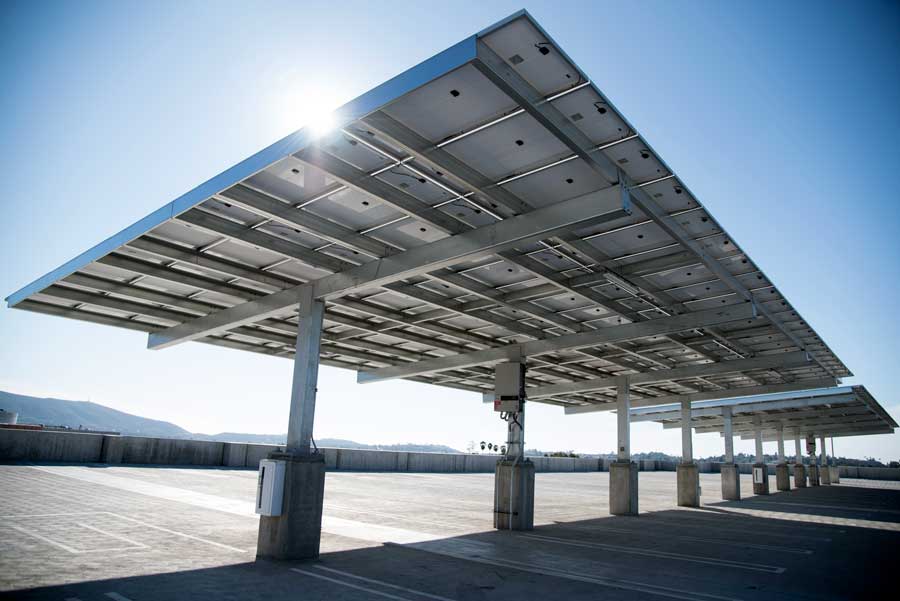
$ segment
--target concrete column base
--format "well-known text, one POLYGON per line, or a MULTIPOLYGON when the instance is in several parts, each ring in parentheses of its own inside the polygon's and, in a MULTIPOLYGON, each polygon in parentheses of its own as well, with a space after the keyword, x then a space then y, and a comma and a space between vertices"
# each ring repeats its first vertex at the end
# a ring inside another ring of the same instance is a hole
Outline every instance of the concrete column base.
POLYGON ((809 485, 816 487, 820 485, 819 476, 819 470, 817 465, 810 465, 807 467, 808 479, 809 485))
POLYGON ((791 491, 790 480, 790 472, 787 464, 783 463, 776 464, 776 486, 778 491, 791 491))
POLYGON ((682 463, 677 465, 676 469, 677 475, 677 505, 688 507, 700 507, 700 496, 699 473, 698 466, 694 463, 686 464, 682 463))
POLYGON ((840 480, 839 467, 837 466, 831 466, 830 469, 830 479, 832 484, 839 484, 840 480))
POLYGON ((269 454, 268 458, 286 461, 282 511, 281 516, 260 516, 256 559, 294 560, 316 558, 319 554, 325 478, 325 458, 322 454, 298 455, 277 452, 269 454))
POLYGON ((611 515, 638 515, 638 465, 633 462, 621 462, 617 461, 610 464, 609 469, 610 476, 609 499, 609 510, 611 515))
POLYGON ((739 467, 732 463, 730 464, 721 464, 720 466, 722 493, 723 500, 741 500, 740 477, 739 467))
POLYGON ((806 471, 804 465, 800 464, 794 464, 793 468, 795 488, 803 488, 807 486, 806 479, 806 471))
POLYGON ((769 495, 769 490, 768 467, 766 464, 755 464, 752 466, 753 490, 754 495, 769 495))
POLYGON ((527 459, 518 461, 510 460, 502 460, 497 462, 495 472, 494 509, 494 528, 500 530, 533 530, 534 512, 534 486, 535 468, 534 463, 527 459))
POLYGON ((820 466, 819 474, 821 485, 826 486, 831 484, 830 473, 830 466, 820 466))

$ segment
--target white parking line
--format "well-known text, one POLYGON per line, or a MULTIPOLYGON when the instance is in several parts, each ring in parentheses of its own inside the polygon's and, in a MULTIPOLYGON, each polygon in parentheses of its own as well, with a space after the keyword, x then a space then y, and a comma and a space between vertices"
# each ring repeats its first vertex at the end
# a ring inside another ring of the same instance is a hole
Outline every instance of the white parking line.
POLYGON ((429 544, 418 544, 409 546, 418 550, 486 565, 583 582, 629 591, 641 592, 658 596, 689 601, 703 600, 716 601, 741 601, 736 598, 655 585, 647 583, 617 578, 611 579, 563 570, 552 566, 517 560, 506 560, 498 558, 487 559, 479 549, 476 553, 465 552, 465 545, 460 545, 458 541, 448 545, 446 540, 439 545, 429 544))
POLYGON ((15 525, 10 525, 11 528, 30 537, 34 538, 73 554, 80 554, 80 551, 62 543, 53 540, 37 533, 15 525))
POLYGON ((115 601, 132 601, 132 600, 116 592, 108 592, 104 595, 115 601))
POLYGON ((201 542, 229 550, 246 554, 247 550, 234 547, 206 539, 181 532, 158 526, 139 520, 110 512, 104 512, 119 518, 136 523, 146 527, 189 539, 201 542))
MULTIPOLYGON (((812 550, 802 549, 772 545, 741 542, 739 547, 771 551, 808 555, 814 554, 812 550)), ((615 533, 620 533, 635 536, 646 536, 651 533, 624 529, 613 528, 601 525, 594 526, 584 526, 580 527, 566 528, 567 531, 605 532, 615 533)), ((704 543, 734 546, 736 541, 732 540, 713 539, 683 535, 665 535, 669 539, 673 539, 704 543)))
POLYGON ((351 588, 363 591, 382 597, 399 601, 412 601, 404 597, 402 597, 379 591, 366 587, 339 580, 297 568, 290 568, 292 571, 315 578, 320 579, 351 588))
POLYGON ((662 558, 694 563, 723 566, 731 568, 780 574, 784 572, 786 568, 759 564, 717 559, 706 557, 652 550, 625 546, 611 545, 600 543, 589 543, 559 538, 530 534, 520 534, 522 537, 571 546, 586 548, 591 548, 645 556, 662 558))
POLYGON ((87 524, 78 522, 76 525, 96 532, 109 537, 131 544, 136 548, 149 548, 148 546, 139 542, 132 540, 120 535, 115 534, 87 524))
POLYGON ((378 580, 360 576, 347 572, 315 564, 315 568, 337 574, 378 585, 408 592, 438 601, 455 601, 452 599, 438 595, 424 592, 392 584, 378 580))

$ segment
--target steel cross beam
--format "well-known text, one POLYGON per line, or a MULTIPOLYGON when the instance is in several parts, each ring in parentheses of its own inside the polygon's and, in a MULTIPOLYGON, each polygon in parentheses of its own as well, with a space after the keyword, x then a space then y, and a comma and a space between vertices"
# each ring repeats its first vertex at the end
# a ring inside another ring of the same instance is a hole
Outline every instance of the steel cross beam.
MULTIPOLYGON (((798 391, 810 389, 833 387, 836 383, 836 379, 827 379, 758 386, 743 387, 721 391, 713 391, 664 396, 641 399, 632 401, 632 409, 660 405, 679 404, 682 400, 699 401, 717 400, 763 394, 798 391)), ((565 414, 573 414, 608 411, 615 410, 613 404, 608 403, 570 406, 565 408, 565 414)))
MULTIPOLYGON (((888 426, 879 427, 871 426, 863 426, 859 427, 835 427, 832 429, 818 430, 811 428, 807 431, 802 431, 801 435, 805 437, 807 433, 817 435, 822 434, 829 437, 861 436, 883 434, 892 434, 895 430, 888 426)), ((775 441, 776 434, 773 432, 765 432, 762 439, 767 442, 775 441)))
MULTIPOLYGON (((540 93, 482 40, 477 40, 477 58, 472 64, 486 77, 579 157, 595 170, 609 182, 619 182, 627 187, 634 196, 635 204, 675 240, 697 256, 709 270, 717 276, 745 300, 755 302, 753 294, 730 273, 703 249, 674 218, 670 216, 644 191, 628 179, 609 158, 600 152, 594 151, 593 145, 587 136, 573 124, 550 102, 546 102, 540 93)), ((806 350, 806 346, 800 338, 789 329, 767 308, 760 303, 760 312, 801 350, 806 350)), ((832 372, 818 357, 813 358, 828 373, 832 372)))
POLYGON ((536 241, 572 227, 618 218, 629 213, 622 190, 618 185, 549 206, 522 216, 518 216, 452 236, 381 259, 350 268, 303 285, 287 289, 150 335, 148 345, 152 349, 163 348, 257 321, 287 311, 297 303, 302 286, 313 286, 316 299, 337 298, 357 290, 379 286, 459 263, 484 257, 515 246, 536 241))
MULTIPOLYGON (((793 423, 799 423, 798 420, 805 420, 811 418, 818 418, 842 416, 855 416, 871 414, 870 410, 863 406, 848 406, 841 408, 822 410, 810 410, 771 414, 762 414, 762 424, 776 424, 783 423, 787 428, 793 423)), ((708 419, 702 419, 697 422, 698 431, 708 432, 719 431, 723 428, 723 419, 709 418, 713 413, 703 413, 708 419)), ((751 425, 751 415, 745 415, 740 419, 735 419, 733 422, 736 432, 740 425, 751 425)), ((663 422, 663 428, 675 428, 680 426, 680 420, 663 422)), ((710 410, 698 410, 705 412, 710 410)))
POLYGON ((755 317, 753 307, 748 303, 720 309, 713 309, 675 316, 603 328, 594 331, 577 333, 452 356, 436 360, 423 361, 412 365, 381 369, 373 372, 358 372, 357 382, 366 383, 413 376, 512 359, 516 357, 527 357, 564 350, 582 348, 668 334, 703 327, 745 320, 751 320, 755 317))
MULTIPOLYGON (((846 389, 834 389, 825 394, 819 394, 807 396, 796 396, 791 398, 773 399, 761 398, 757 400, 749 399, 745 402, 724 400, 720 402, 698 404, 694 409, 694 416, 716 416, 721 414, 721 407, 730 406, 734 415, 765 411, 797 409, 827 405, 845 405, 856 403, 862 405, 856 395, 846 389)), ((679 411, 673 407, 666 406, 655 410, 633 410, 632 421, 650 421, 675 420, 681 419, 679 411)))
MULTIPOLYGON (((598 390, 615 386, 618 378, 628 378, 631 384, 639 384, 669 380, 685 379, 695 377, 783 367, 787 368, 803 366, 810 361, 805 351, 772 355, 766 355, 748 359, 739 359, 661 370, 657 370, 622 376, 616 376, 609 378, 598 378, 576 382, 543 386, 528 390, 529 399, 559 396, 598 390)), ((640 323, 651 323, 670 318, 663 318, 640 323)), ((690 313, 683 316, 694 315, 697 313, 690 313)), ((740 306, 750 306, 745 304, 740 306)))

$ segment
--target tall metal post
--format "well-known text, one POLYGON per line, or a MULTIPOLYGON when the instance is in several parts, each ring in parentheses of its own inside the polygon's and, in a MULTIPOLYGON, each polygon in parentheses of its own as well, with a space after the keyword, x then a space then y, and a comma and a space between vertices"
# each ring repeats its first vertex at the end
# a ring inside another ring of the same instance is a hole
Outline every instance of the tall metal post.
POLYGON ((311 288, 299 302, 298 330, 294 363, 292 393, 286 445, 289 452, 301 455, 309 455, 313 431, 321 338, 324 314, 324 302, 313 298, 311 288))
POLYGON ((803 462, 800 431, 798 427, 795 431, 795 464, 793 468, 794 476, 794 483, 797 488, 801 488, 806 487, 806 471, 803 462))
POLYGON ((724 425, 724 439, 725 451, 724 462, 727 464, 734 464, 734 450, 733 431, 732 408, 727 406, 722 408, 722 412, 724 425))
POLYGON ((320 346, 324 314, 324 303, 314 298, 311 289, 303 289, 307 291, 298 301, 298 329, 295 354, 286 450, 270 453, 267 459, 275 461, 274 465, 260 465, 260 489, 262 490, 265 478, 281 479, 282 500, 280 512, 260 515, 257 549, 257 558, 288 560, 316 558, 319 554, 324 493, 325 469, 324 455, 311 452, 315 408, 320 346), (276 468, 281 463, 282 470, 276 468))
POLYGON ((681 407, 682 433, 682 463, 689 464, 693 462, 692 441, 692 429, 691 404, 690 400, 681 400, 681 407))
POLYGON ((740 472, 734 461, 733 419, 732 407, 728 406, 722 406, 724 444, 725 448, 724 462, 720 467, 722 494, 723 500, 740 500, 741 496, 740 483, 740 472))
POLYGON ((630 462, 630 384, 626 378, 617 386, 617 458, 619 462, 630 462))
POLYGON ((678 506, 698 507, 700 503, 699 471, 697 465, 693 462, 692 439, 692 412, 690 400, 682 400, 681 405, 682 439, 682 462, 676 467, 677 477, 677 502, 678 506))
POLYGON ((752 468, 753 472, 753 486, 754 494, 761 495, 765 495, 769 494, 768 468, 765 462, 763 451, 762 432, 762 427, 760 415, 754 415, 755 435, 756 461, 752 468))
POLYGON ((820 474, 820 480, 822 485, 831 485, 831 472, 829 468, 829 463, 827 454, 826 439, 824 435, 820 435, 821 453, 820 461, 821 465, 819 470, 820 474))
POLYGON ((776 429, 777 435, 777 454, 778 452, 776 467, 776 486, 779 491, 790 491, 790 471, 786 462, 784 443, 784 431, 783 424, 778 424, 776 429))
POLYGON ((638 515, 638 466, 631 461, 630 450, 630 383, 627 376, 619 379, 617 386, 617 460, 609 465, 610 478, 609 493, 609 510, 612 515, 638 515))

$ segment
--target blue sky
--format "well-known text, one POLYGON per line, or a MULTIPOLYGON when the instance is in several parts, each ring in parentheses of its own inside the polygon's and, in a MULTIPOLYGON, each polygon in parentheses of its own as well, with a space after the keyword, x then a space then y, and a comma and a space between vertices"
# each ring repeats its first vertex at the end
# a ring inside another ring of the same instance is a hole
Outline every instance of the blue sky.
MULTIPOLYGON (((900 297, 900 203, 894 193, 900 124, 900 10, 894 2, 554 2, 523 3, 631 121, 857 376, 846 383, 864 383, 895 416, 900 415, 896 342, 900 337, 895 307, 900 297)), ((299 126, 323 106, 336 106, 524 6, 521 2, 386 3, 218 2, 97 2, 5 2, 0 9, 0 75, 6 86, 0 98, 0 169, 5 190, 2 198, 0 291, 4 296, 299 126)), ((142 334, 6 309, 0 309, 0 389, 95 401, 200 431, 278 432, 286 429, 291 366, 285 361, 196 344, 151 353, 142 334)), ((469 440, 502 440, 504 426, 474 395, 398 381, 358 388, 353 372, 322 368, 315 436, 350 438, 371 443, 434 442, 463 448, 469 440)), ((529 405, 528 446, 604 453, 615 448, 613 415, 564 416, 557 408, 529 405)), ((900 435, 836 440, 837 453, 900 459, 900 435)), ((632 450, 680 452, 680 435, 649 423, 633 426, 632 450)), ((697 455, 722 453, 717 436, 694 436, 697 455)))

